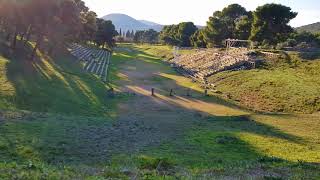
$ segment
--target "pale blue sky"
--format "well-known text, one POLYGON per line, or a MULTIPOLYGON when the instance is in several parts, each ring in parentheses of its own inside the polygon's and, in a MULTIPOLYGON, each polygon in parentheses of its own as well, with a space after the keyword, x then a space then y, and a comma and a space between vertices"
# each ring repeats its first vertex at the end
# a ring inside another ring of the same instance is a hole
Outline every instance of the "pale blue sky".
POLYGON ((320 0, 84 0, 88 6, 97 13, 99 17, 112 13, 123 13, 138 19, 150 20, 162 24, 175 24, 184 21, 191 21, 199 25, 204 25, 213 12, 221 9, 229 4, 236 3, 240 4, 249 10, 253 10, 258 6, 267 3, 280 3, 291 7, 294 11, 299 13, 296 19, 292 20, 291 25, 295 27, 320 21, 320 0))

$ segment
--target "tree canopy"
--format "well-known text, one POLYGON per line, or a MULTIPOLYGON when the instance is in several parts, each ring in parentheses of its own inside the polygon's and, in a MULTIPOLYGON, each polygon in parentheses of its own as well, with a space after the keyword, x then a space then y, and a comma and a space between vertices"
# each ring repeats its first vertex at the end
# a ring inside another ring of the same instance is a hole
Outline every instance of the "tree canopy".
POLYGON ((144 43, 152 43, 150 44, 157 43, 159 40, 159 32, 156 31, 152 29, 148 29, 150 30, 141 31, 137 31, 134 36, 133 40, 135 41, 133 42, 144 43))
POLYGON ((182 22, 181 24, 175 25, 164 26, 163 30, 160 33, 160 40, 165 43, 168 44, 178 46, 183 46, 187 47, 191 46, 191 36, 199 29, 191 22, 182 22))
POLYGON ((246 9, 238 4, 231 4, 225 8, 221 11, 217 11, 212 14, 214 15, 210 17, 206 27, 204 30, 204 34, 205 40, 208 46, 221 45, 223 41, 228 38, 239 39, 246 39, 249 37, 249 33, 251 25, 251 16, 252 18, 251 12, 247 12, 246 9))
POLYGON ((291 11, 291 8, 278 4, 266 4, 257 8, 254 12, 248 11, 245 8, 238 4, 232 4, 219 11, 214 12, 207 22, 206 26, 199 31, 191 22, 187 23, 181 23, 177 25, 170 25, 164 27, 160 34, 160 39, 162 43, 178 46, 210 47, 223 45, 225 40, 230 38, 231 39, 252 40, 262 44, 274 45, 278 43, 286 41, 289 37, 289 36, 293 31, 289 24, 290 20, 296 17, 297 13, 291 11))
POLYGON ((35 42, 34 50, 32 54, 34 55, 37 49, 41 48, 44 50, 41 46, 45 41, 48 45, 48 52, 52 52, 52 48, 59 47, 57 44, 61 45, 73 42, 84 42, 93 41, 101 43, 105 43, 109 46, 112 46, 112 40, 115 35, 114 31, 114 27, 111 22, 104 22, 101 20, 97 20, 97 15, 87 7, 83 1, 79 0, 27 0, 23 1, 17 0, 0 0, 0 31, 6 35, 8 41, 11 41, 12 48, 15 49, 17 37, 21 37, 21 41, 29 42, 30 40, 35 42), (102 30, 105 34, 101 36, 102 30))
POLYGON ((98 46, 102 46, 104 47, 106 45, 110 48, 114 46, 115 43, 114 38, 118 33, 117 32, 115 29, 115 27, 112 23, 111 21, 106 21, 102 19, 97 19, 97 29, 96 36, 94 41, 98 46))
POLYGON ((203 30, 197 30, 191 37, 191 45, 194 47, 201 48, 205 48, 206 46, 206 44, 203 30))
POLYGON ((260 42, 264 41, 270 44, 274 45, 278 43, 287 39, 289 35, 293 32, 293 28, 287 24, 298 15, 296 13, 291 11, 291 8, 278 4, 265 4, 265 5, 258 7, 253 14, 254 17, 250 39, 254 41, 260 41, 260 42))

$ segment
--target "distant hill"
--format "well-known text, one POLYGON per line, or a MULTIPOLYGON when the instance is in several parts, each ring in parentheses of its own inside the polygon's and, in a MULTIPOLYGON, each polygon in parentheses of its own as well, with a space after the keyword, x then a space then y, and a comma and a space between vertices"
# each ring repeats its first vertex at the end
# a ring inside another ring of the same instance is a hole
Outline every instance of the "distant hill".
POLYGON ((118 31, 121 29, 124 32, 133 30, 135 31, 140 30, 144 30, 153 29, 157 31, 161 31, 163 27, 162 25, 150 21, 142 20, 137 20, 127 15, 123 14, 110 14, 103 17, 101 18, 107 20, 111 20, 115 26, 118 31))
POLYGON ((316 22, 318 23, 315 23, 303 26, 297 28, 295 29, 299 32, 305 31, 309 32, 314 33, 320 32, 320 22, 316 22))
POLYGON ((150 26, 162 26, 162 25, 149 21, 145 20, 139 20, 140 22, 150 26))

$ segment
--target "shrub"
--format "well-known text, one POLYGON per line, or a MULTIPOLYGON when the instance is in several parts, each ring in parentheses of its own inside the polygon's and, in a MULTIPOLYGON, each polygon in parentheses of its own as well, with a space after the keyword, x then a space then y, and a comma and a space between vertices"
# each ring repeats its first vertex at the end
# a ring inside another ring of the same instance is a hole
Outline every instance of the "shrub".
POLYGON ((289 39, 285 42, 286 44, 286 46, 291 47, 293 47, 297 45, 297 41, 294 39, 289 39))
POLYGON ((270 156, 265 156, 258 158, 258 162, 263 163, 280 163, 284 161, 284 160, 273 156, 269 157, 270 156))
POLYGON ((142 156, 138 158, 139 168, 142 169, 154 170, 163 171, 167 171, 173 168, 174 166, 174 164, 166 158, 155 158, 144 156, 142 156))
POLYGON ((311 46, 306 42, 302 42, 298 44, 297 47, 297 48, 304 49, 308 48, 311 46))
POLYGON ((279 50, 283 49, 283 48, 287 47, 287 43, 285 42, 281 42, 283 43, 279 43, 276 45, 276 49, 279 50))

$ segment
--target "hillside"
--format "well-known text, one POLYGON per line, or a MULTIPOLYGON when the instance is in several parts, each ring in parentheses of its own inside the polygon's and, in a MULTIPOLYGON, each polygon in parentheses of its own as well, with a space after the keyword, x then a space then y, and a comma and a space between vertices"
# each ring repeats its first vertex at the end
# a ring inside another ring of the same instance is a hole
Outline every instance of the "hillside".
POLYGON ((119 44, 112 57, 109 85, 116 91, 112 94, 108 93, 106 85, 102 83, 98 77, 85 72, 79 61, 66 52, 61 52, 59 56, 52 57, 39 53, 41 58, 34 61, 27 61, 23 51, 11 56, 1 53, 0 64, 1 81, 0 90, 1 99, 0 116, 0 179, 118 179, 188 179, 251 179, 298 178, 317 179, 319 175, 319 137, 319 115, 266 115, 247 111, 231 104, 215 96, 204 96, 202 87, 198 84, 174 71, 166 62, 161 61, 164 55, 171 52, 169 46, 159 46, 119 44), (155 88, 156 95, 151 97, 150 88, 155 88), (170 89, 174 90, 174 96, 169 95, 170 89), (187 96, 187 91, 192 96, 187 96))
POLYGON ((287 54, 280 51, 275 54, 269 55, 257 52, 251 54, 245 49, 235 49, 229 50, 227 54, 223 51, 219 51, 219 49, 209 49, 195 52, 191 54, 181 55, 176 58, 169 61, 176 70, 186 75, 208 84, 210 88, 219 96, 246 108, 262 112, 308 113, 312 113, 320 111, 320 97, 318 93, 320 90, 320 84, 317 79, 320 77, 320 58, 318 53, 302 53, 304 54, 293 53, 287 54), (252 69, 253 62, 256 62, 256 68, 252 69))
POLYGON ((227 71, 213 75, 208 78, 208 82, 215 85, 215 91, 219 92, 221 97, 228 99, 242 106, 256 111, 265 112, 305 113, 312 113, 320 111, 320 97, 318 92, 320 91, 320 84, 318 80, 320 76, 319 70, 320 66, 320 57, 313 57, 313 60, 310 60, 301 55, 293 53, 288 55, 280 53, 278 57, 275 58, 265 57, 260 58, 266 58, 266 61, 255 69, 236 71, 227 71))
POLYGON ((297 28, 295 29, 299 32, 308 31, 306 32, 316 33, 320 32, 320 22, 316 22, 318 23, 315 23, 303 26, 297 28))
POLYGON ((106 20, 111 20, 115 26, 118 31, 119 31, 121 28, 124 32, 129 30, 129 31, 133 30, 135 31, 140 30, 144 30, 153 29, 157 31, 161 31, 162 29, 162 25, 152 22, 144 20, 137 20, 127 15, 123 14, 110 14, 103 17, 102 18, 106 20))
POLYGON ((108 115, 103 109, 111 104, 105 101, 105 93, 108 89, 106 85, 98 78, 83 71, 82 66, 77 60, 66 51, 60 52, 60 54, 54 57, 50 57, 44 54, 38 54, 42 57, 33 61, 28 60, 28 51, 24 51, 20 50, 19 52, 9 56, 3 53, 8 51, 5 46, 0 46, 0 108, 2 110, 24 110, 36 112, 55 113, 59 113, 68 115, 87 116, 104 116, 108 115))

